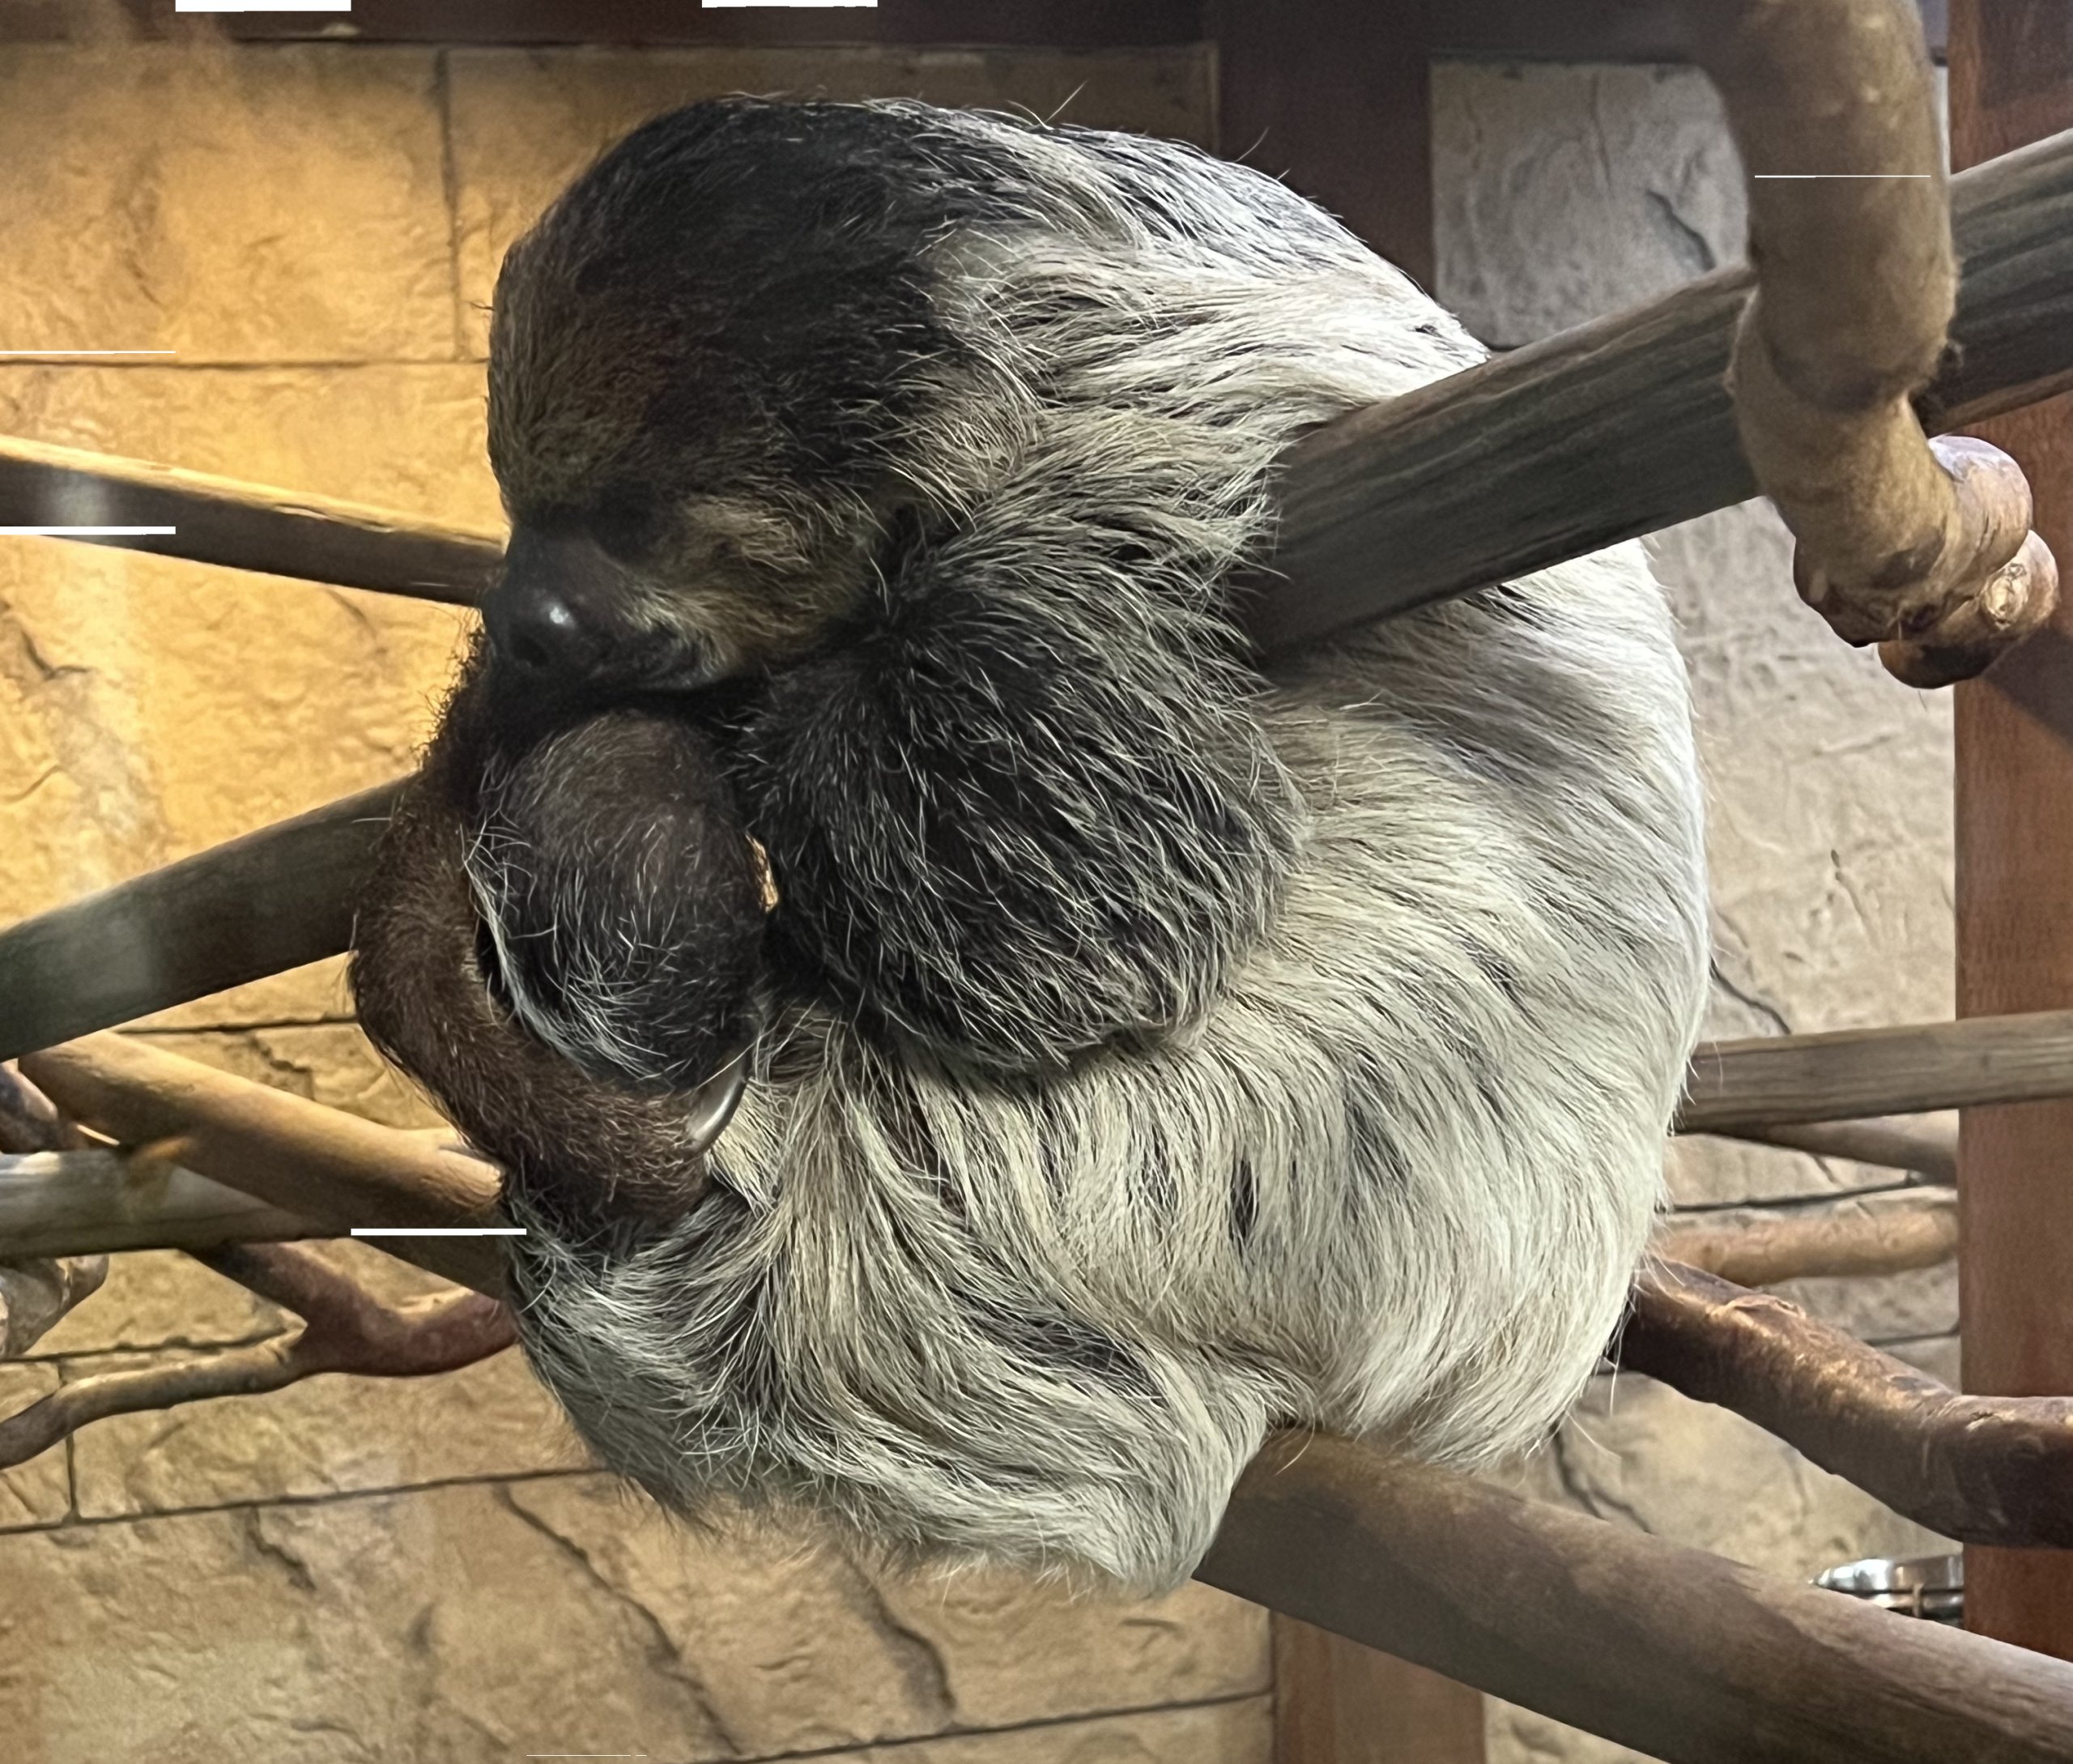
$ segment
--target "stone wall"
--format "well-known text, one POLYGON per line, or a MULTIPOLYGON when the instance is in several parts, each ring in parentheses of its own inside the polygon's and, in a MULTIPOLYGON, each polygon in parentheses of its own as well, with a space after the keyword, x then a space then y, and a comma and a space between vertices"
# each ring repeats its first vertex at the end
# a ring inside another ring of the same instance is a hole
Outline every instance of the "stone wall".
MULTIPOLYGON (((446 1764, 550 1753, 641 1753, 655 1759, 885 1758, 914 1764, 1268 1764, 1272 1746, 1266 1613, 1198 1586, 1150 1606, 1079 1605, 981 1578, 928 1587, 873 1580, 838 1561, 676 1535, 582 1456, 515 1354, 436 1380, 317 1379, 283 1392, 103 1423, 0 1481, 0 1752, 22 1764, 268 1764, 382 1760, 446 1764)), ((483 321, 497 262, 530 215, 602 145, 656 109, 731 90, 917 95, 1203 139, 1209 130, 1209 67, 1203 54, 455 52, 334 46, 151 49, 0 47, 1 350, 173 350, 124 363, 0 363, 0 431, 328 493, 479 526, 500 518, 483 450, 483 321)), ((0 923, 406 770, 457 654, 462 616, 446 609, 40 539, 0 539, 0 923)), ((371 1055, 330 963, 167 1013, 141 1032, 158 1044, 389 1122, 431 1117, 371 1055)), ((280 1316, 177 1255, 118 1257, 108 1288, 0 1378, 10 1409, 58 1381, 276 1332, 280 1316)), ((385 1291, 414 1290, 416 1276, 369 1248, 338 1251, 385 1291)))
MULTIPOLYGON (((1678 527, 1649 542, 1659 573, 1671 590, 1692 678, 1709 800, 1716 978, 1708 1033, 1726 1037, 1944 1019, 1954 1011, 1950 697, 1914 692, 1889 679, 1870 652, 1850 650, 1792 591, 1789 539, 1768 504, 1756 502, 1678 527)), ((1711 87, 1688 69, 1441 63, 1434 71, 1438 292, 1485 341, 1509 347, 1652 297, 1741 255, 1745 217, 1737 162, 1711 87)), ((1787 1576, 1803 1578, 1856 1557, 1940 1553, 1949 1547, 1726 1412, 1692 1404, 1649 1380, 1603 1378, 1551 1447, 1518 1475, 1530 1492, 1787 1576)), ((1947 1268, 1885 1280, 1798 1282, 1786 1294, 1955 1383, 1956 1275, 1947 1268)), ((1678 1142, 1672 1189, 1684 1201, 1733 1199, 1889 1181, 1892 1173, 1781 1152, 1696 1140, 1678 1142)), ((1491 1764, 1608 1764, 1637 1755, 1493 1702, 1491 1764)))

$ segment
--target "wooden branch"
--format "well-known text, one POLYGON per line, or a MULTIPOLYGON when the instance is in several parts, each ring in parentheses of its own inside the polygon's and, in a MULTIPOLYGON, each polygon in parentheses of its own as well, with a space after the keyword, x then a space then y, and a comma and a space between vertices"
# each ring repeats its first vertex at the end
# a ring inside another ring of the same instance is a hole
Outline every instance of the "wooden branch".
POLYGON ((174 533, 81 539, 81 543, 110 545, 279 576, 463 605, 475 604, 502 557, 502 538, 303 492, 260 486, 161 465, 0 437, 0 526, 172 526, 174 533))
POLYGON ((350 942, 355 898, 403 780, 338 800, 19 923, 0 934, 0 1060, 21 1055, 343 952, 350 942))
POLYGON ((1953 1184, 1957 1180, 1958 1123, 1955 1114, 1945 1118, 1918 1123, 1892 1118, 1786 1123, 1773 1123, 1691 1130, 1745 1142, 1764 1144, 1910 1172, 1940 1184, 1953 1184))
POLYGON ((98 1149, 0 1157, 0 1262, 32 1258, 76 1256, 153 1249, 202 1250, 242 1242, 274 1242, 338 1236, 338 1229, 211 1181, 145 1148, 126 1152, 98 1149))
POLYGON ((1803 597, 1849 642, 1879 644, 1882 662, 1909 684, 1934 688, 1975 675, 2045 622, 2057 599, 2057 566, 2045 543, 2030 530, 2032 499, 2021 468, 1999 450, 1969 437, 1927 441, 1909 401, 1931 380, 1945 346, 1956 280, 1931 71, 1910 0, 1714 0, 1693 11, 1701 61, 1721 96, 1748 177, 1750 249, 1760 284, 1739 326, 1730 376, 1744 455, 1798 543, 1793 573, 1803 597))
MULTIPOLYGON (((1270 654, 1747 501, 1759 488, 1741 450, 1726 380, 1735 330, 1752 283, 1746 267, 1703 278, 1650 305, 1547 339, 1391 402, 1336 420, 1296 445, 1283 460, 1281 544, 1246 616, 1254 638, 1270 654)), ((2073 132, 1966 173, 1952 181, 1952 223, 1960 270, 1951 357, 1914 404, 1926 429, 1940 433, 2073 384, 2073 132)))
POLYGON ((1838 1593, 1768 1577, 1726 1561, 1335 1438, 1279 1437, 1246 1472, 1199 1579, 1674 1764, 2050 1764, 2073 1757, 2073 1666, 1935 1624, 1901 1619, 1838 1593))
POLYGON ((1730 1224, 1718 1218, 1669 1217, 1658 1226, 1652 1245, 1654 1253, 1667 1260, 1697 1268, 1743 1287, 1768 1286, 1799 1278, 1884 1276, 1939 1265, 1956 1256, 1958 1240, 1957 1196, 1948 1189, 1866 1199, 1849 1211, 1743 1219, 1730 1224))
POLYGON ((212 1252, 202 1257, 211 1268, 306 1319, 300 1331, 174 1363, 77 1378, 0 1424, 0 1467, 24 1463, 93 1421, 215 1397, 259 1394, 327 1372, 385 1377, 422 1376, 458 1369, 503 1350, 516 1340, 510 1314, 505 1306, 475 1292, 449 1292, 386 1306, 321 1259, 305 1251, 275 1245, 212 1252))
POLYGON ((1779 1298, 1750 1292, 1697 1269, 1663 1263, 1642 1276, 1618 1351, 1621 1368, 1654 1377, 1692 1398, 1732 1409, 1916 1522, 1960 1541, 2011 1547, 2073 1547, 2073 1398, 1965 1396, 1779 1298))
POLYGON ((1838 1121, 1857 1117, 2073 1096, 2073 1010, 1969 1018, 1950 1023, 1723 1042, 1701 1045, 1689 1063, 1685 1102, 1675 1118, 1676 1132, 1738 1132, 1778 1123, 1838 1121))
MULTIPOLYGON (((67 1114, 119 1141, 158 1147, 160 1157, 344 1235, 353 1228, 500 1227, 495 1166, 428 1142, 425 1136, 394 1130, 120 1037, 104 1033, 28 1057, 22 1062, 26 1074, 67 1114)), ((381 1238, 378 1245, 481 1292, 501 1294, 501 1259, 495 1238, 381 1238)))

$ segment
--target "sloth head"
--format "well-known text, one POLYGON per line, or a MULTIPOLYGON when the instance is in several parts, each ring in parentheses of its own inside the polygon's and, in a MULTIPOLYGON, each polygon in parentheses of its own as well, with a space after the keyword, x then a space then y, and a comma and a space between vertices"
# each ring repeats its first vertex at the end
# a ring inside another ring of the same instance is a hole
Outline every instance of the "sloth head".
POLYGON ((930 245, 969 209, 968 191, 931 164, 913 127, 869 109, 730 102, 696 105, 651 121, 618 144, 561 196, 508 255, 496 292, 489 381, 489 452, 513 526, 504 577, 484 608, 497 664, 533 689, 695 689, 795 653, 867 589, 894 510, 905 496, 900 441, 955 348, 930 307, 930 245))

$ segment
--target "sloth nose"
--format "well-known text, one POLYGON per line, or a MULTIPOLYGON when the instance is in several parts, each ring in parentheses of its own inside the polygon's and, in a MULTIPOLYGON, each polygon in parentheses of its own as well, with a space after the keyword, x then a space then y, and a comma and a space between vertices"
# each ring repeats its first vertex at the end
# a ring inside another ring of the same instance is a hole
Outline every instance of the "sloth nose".
POLYGON ((491 596, 483 608, 492 646, 500 656, 527 673, 593 673, 607 650, 605 633, 583 620, 569 598, 543 584, 534 583, 500 589, 491 596))
POLYGON ((611 560, 595 545, 580 537, 538 535, 521 528, 512 535, 502 579, 482 605, 492 647, 498 657, 523 673, 591 678, 603 671, 628 634, 612 608, 625 598, 628 586, 611 560))

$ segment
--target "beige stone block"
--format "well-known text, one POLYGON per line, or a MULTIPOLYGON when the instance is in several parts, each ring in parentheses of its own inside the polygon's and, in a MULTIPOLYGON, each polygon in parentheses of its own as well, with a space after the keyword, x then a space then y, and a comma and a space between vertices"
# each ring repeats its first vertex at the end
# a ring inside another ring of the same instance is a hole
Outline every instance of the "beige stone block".
POLYGON ((36 1360, 70 1360, 75 1372, 92 1371, 92 1365, 75 1357, 165 1348, 209 1347, 252 1340, 283 1327, 283 1317, 275 1308, 177 1251, 152 1251, 111 1255, 108 1280, 100 1289, 70 1313, 36 1344, 32 1356, 36 1360))
POLYGON ((1036 1591, 1014 1575, 988 1574, 882 1583, 881 1594, 905 1629, 928 1640, 944 1663, 951 1698, 960 1724, 1002 1728, 1060 1711, 1207 1701, 1268 1689, 1272 1675, 1268 1613, 1263 1608, 1194 1582, 1155 1602, 1071 1598, 1054 1591, 1036 1591))
POLYGON ((860 1764, 1274 1764, 1275 1741, 1271 1698, 1261 1696, 1207 1706, 1156 1709, 1124 1715, 1026 1728, 1003 1732, 967 1734, 892 1748, 872 1748, 854 1755, 860 1764))
POLYGON ((0 63, 0 162, 11 169, 0 190, 0 231, 9 241, 9 273, 0 289, 0 347, 45 350, 174 349, 188 362, 451 359, 455 320, 434 53, 430 49, 272 46, 256 51, 10 45, 0 63))
POLYGON ((456 50, 450 59, 452 126, 458 183, 457 240, 469 353, 487 354, 488 307, 504 253, 550 201, 602 151, 649 116, 694 101, 739 92, 840 99, 910 96, 951 106, 1024 110, 1062 121, 1183 138, 1207 146, 1213 135, 1213 70, 1206 50, 1189 47, 1147 51, 713 49, 681 51, 456 50))
MULTIPOLYGON (((82 1430, 74 1442, 74 1471, 81 1514, 101 1518, 577 1468, 589 1459, 515 1349, 458 1371, 424 1378, 379 1378, 326 1374, 265 1395, 223 1398, 109 1419, 82 1430)), ((67 1378, 161 1361, 166 1357, 105 1355, 66 1364, 67 1378)))
POLYGON ((753 1532, 679 1540, 660 1548, 650 1528, 628 1525, 623 1501, 606 1481, 573 1478, 514 1485, 510 1499, 652 1616, 676 1653, 695 1661, 725 1711, 728 1733, 751 1757, 836 1747, 952 1728, 985 1728, 1257 1691, 1267 1684, 1263 1625, 1238 1602, 1195 1588, 1150 1605, 1068 1600, 1056 1591, 994 1576, 962 1598, 869 1576, 829 1551, 753 1532), (1011 1682, 1019 1665, 1028 1681, 1011 1682))
MULTIPOLYGON (((70 1484, 65 1449, 61 1444, 26 1462, 0 1470, 0 1532, 57 1524, 70 1515, 70 1484)), ((59 1383, 58 1370, 53 1366, 29 1362, 0 1363, 0 1416, 12 1416, 50 1393, 59 1383)))
POLYGON ((383 1060, 355 1023, 284 1025, 241 1031, 134 1032, 143 1043, 263 1084, 396 1127, 418 1128, 440 1125, 441 1118, 416 1089, 383 1060))
POLYGON ((659 1644, 651 1621, 552 1536, 530 1525, 492 1488, 473 1485, 377 1498, 215 1512, 53 1532, 45 1549, 0 1537, 0 1573, 9 1589, 0 1624, 15 1669, 0 1676, 0 1729, 20 1764, 83 1764, 146 1758, 159 1764, 354 1764, 379 1758, 426 1764, 475 1764, 537 1752, 634 1751, 666 1759, 720 1759, 734 1755, 694 1668, 659 1644))
MULTIPOLYGON (((51 539, 0 540, 0 920, 28 914, 410 769, 427 735, 473 616, 407 599, 318 586, 51 539)), ((246 373, 100 370, 66 378, 56 369, 0 370, 0 429, 137 454, 420 509, 480 518, 462 487, 488 483, 481 454, 479 369, 246 373), (409 471, 373 468, 392 456, 413 461, 409 471)))
POLYGON ((858 1604, 854 1585, 809 1558, 717 1549, 636 1511, 602 1476, 456 1486, 283 1506, 266 1506, 0 1536, 0 1634, 17 1669, 0 1675, 0 1728, 21 1764, 78 1764, 147 1757, 155 1764, 354 1764, 368 1758, 458 1764, 538 1753, 634 1753, 676 1762, 769 1756, 769 1731, 926 1740, 861 1754, 886 1764, 1270 1764, 1266 1698, 936 1739, 948 1725, 899 1636, 858 1604))
MULTIPOLYGON (((503 520, 485 450, 483 368, 479 362, 341 364, 230 369, 189 365, 116 368, 76 364, 0 364, 0 432, 372 505, 473 528, 498 530, 503 520)), ((283 585, 238 573, 229 578, 271 594, 289 591, 283 585)))

